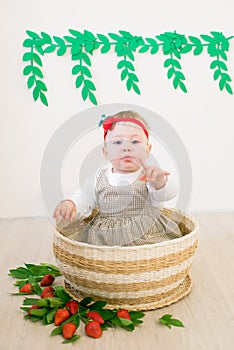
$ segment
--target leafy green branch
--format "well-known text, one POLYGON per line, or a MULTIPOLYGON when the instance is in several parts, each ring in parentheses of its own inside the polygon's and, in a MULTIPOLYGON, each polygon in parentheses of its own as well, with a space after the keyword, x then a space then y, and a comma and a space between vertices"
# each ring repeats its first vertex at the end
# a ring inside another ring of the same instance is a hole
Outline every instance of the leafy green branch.
POLYGON ((57 56, 64 56, 69 49, 72 60, 78 62, 72 69, 72 74, 77 76, 75 82, 76 88, 81 89, 81 93, 83 100, 89 99, 95 106, 97 102, 94 92, 96 88, 92 79, 91 66, 91 57, 95 51, 99 49, 102 54, 106 54, 113 47, 120 60, 116 66, 121 72, 121 80, 125 82, 128 91, 132 90, 139 95, 140 91, 138 84, 139 80, 134 68, 135 52, 142 54, 147 52, 153 55, 157 54, 161 49, 166 58, 164 62, 164 67, 167 68, 167 77, 173 81, 173 86, 175 89, 179 88, 184 92, 188 92, 185 83, 185 75, 183 74, 180 61, 183 55, 191 51, 196 56, 202 53, 206 46, 208 54, 214 58, 209 67, 214 71, 213 75, 215 80, 219 80, 219 90, 225 90, 230 94, 234 94, 230 84, 231 80, 226 63, 230 40, 234 39, 234 36, 225 37, 222 33, 213 31, 208 35, 203 34, 199 37, 191 36, 186 37, 185 35, 174 32, 166 32, 152 38, 148 37, 144 38, 140 36, 136 36, 127 31, 120 30, 118 34, 110 33, 106 35, 100 34, 95 35, 91 32, 86 30, 82 33, 73 29, 69 29, 69 34, 62 37, 52 36, 44 32, 38 34, 29 30, 26 31, 28 38, 24 40, 23 45, 27 50, 23 56, 23 60, 26 64, 22 73, 27 77, 27 85, 29 89, 32 89, 34 101, 40 100, 45 106, 49 106, 46 96, 47 88, 43 80, 42 65, 42 57, 46 54, 56 52, 57 56))
POLYGON ((35 101, 39 98, 44 105, 48 107, 48 102, 46 96, 44 92, 48 90, 45 84, 41 79, 44 77, 40 67, 42 67, 42 62, 40 56, 37 54, 44 55, 44 51, 41 49, 41 45, 42 41, 46 43, 45 33, 42 32, 42 38, 38 34, 31 31, 27 31, 29 38, 24 40, 23 46, 29 49, 29 51, 24 53, 23 57, 23 61, 28 63, 24 68, 23 73, 26 76, 28 76, 27 85, 29 89, 33 88, 33 97, 35 101), (34 52, 37 51, 38 53, 34 52))
POLYGON ((115 51, 118 57, 123 58, 117 63, 117 68, 121 70, 121 79, 122 81, 126 80, 126 85, 128 92, 132 89, 138 94, 140 94, 140 90, 137 84, 140 81, 135 73, 135 69, 132 62, 136 59, 134 57, 134 53, 138 47, 144 40, 140 37, 134 36, 130 33, 125 31, 119 31, 120 35, 112 33, 107 34, 112 39, 116 41, 110 45, 115 45, 115 51))
POLYGON ((208 54, 209 53, 210 57, 215 58, 210 64, 210 68, 214 70, 213 76, 214 80, 219 80, 219 87, 221 91, 224 89, 230 94, 234 94, 233 93, 232 89, 229 83, 231 82, 231 78, 228 73, 228 69, 225 61, 227 61, 227 54, 226 54, 229 50, 229 40, 222 33, 218 32, 212 31, 210 36, 202 34, 201 38, 207 42, 208 42, 207 49, 208 54))
POLYGON ((187 53, 192 50, 192 45, 188 43, 188 42, 185 36, 181 34, 175 32, 166 32, 155 37, 162 42, 163 55, 170 57, 165 60, 164 65, 165 68, 168 68, 167 75, 168 79, 173 78, 173 85, 176 90, 179 87, 182 91, 186 93, 187 89, 184 83, 185 77, 181 70, 181 65, 179 61, 181 59, 181 55, 187 53))
POLYGON ((93 104, 97 105, 97 101, 95 96, 93 92, 97 89, 94 84, 90 78, 93 78, 89 67, 91 67, 91 61, 90 56, 93 55, 93 51, 97 49, 101 45, 97 42, 97 38, 90 32, 85 30, 83 35, 81 32, 71 29, 69 31, 72 36, 64 36, 64 39, 70 43, 71 43, 71 50, 72 60, 76 61, 77 59, 79 62, 79 64, 75 65, 72 70, 72 75, 77 75, 76 82, 76 88, 82 88, 82 96, 83 100, 89 99, 93 104))

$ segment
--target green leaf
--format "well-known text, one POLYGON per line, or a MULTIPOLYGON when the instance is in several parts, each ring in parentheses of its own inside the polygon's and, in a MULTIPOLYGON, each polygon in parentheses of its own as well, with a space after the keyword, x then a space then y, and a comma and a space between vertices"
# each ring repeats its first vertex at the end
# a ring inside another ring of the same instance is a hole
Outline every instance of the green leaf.
POLYGON ((103 309, 104 305, 105 307, 107 303, 106 301, 97 301, 95 302, 90 306, 89 307, 90 310, 98 310, 103 309))
POLYGON ((94 47, 93 48, 93 43, 90 41, 89 41, 85 43, 84 47, 86 51, 87 52, 91 52, 92 51, 94 47))
POLYGON ((75 75, 79 73, 81 71, 82 67, 81 65, 75 65, 72 69, 72 74, 75 75))
POLYGON ((201 34, 200 37, 204 40, 208 42, 212 42, 213 40, 213 38, 212 37, 207 35, 201 34))
POLYGON ((37 87, 41 90, 43 91, 47 91, 47 88, 44 82, 39 80, 37 80, 36 83, 37 87))
POLYGON ((122 60, 118 62, 117 67, 119 69, 123 68, 124 66, 125 68, 126 62, 125 60, 122 60))
POLYGON ((57 46, 53 44, 48 46, 44 49, 44 53, 50 53, 54 51, 55 51, 56 47, 57 46))
POLYGON ((81 45, 77 45, 75 42, 72 46, 71 50, 71 54, 74 55, 79 55, 82 51, 82 47, 81 45))
POLYGON ((179 84, 179 80, 176 76, 173 80, 173 85, 176 90, 179 84))
POLYGON ((26 305, 30 305, 30 306, 35 304, 39 305, 36 303, 41 299, 35 298, 25 298, 23 302, 23 305, 28 306, 26 305))
POLYGON ((133 71, 135 71, 135 69, 133 65, 130 61, 125 61, 125 67, 133 71))
POLYGON ((89 92, 88 88, 84 86, 82 89, 81 94, 82 92, 82 97, 84 101, 86 100, 89 94, 89 92))
POLYGON ((169 58, 165 60, 164 63, 164 67, 168 67, 173 64, 173 59, 169 58))
POLYGON ((33 56, 33 60, 40 66, 42 66, 42 62, 40 56, 38 54, 34 53, 33 56))
POLYGON ((140 90, 137 84, 133 83, 132 86, 134 91, 139 95, 140 95, 140 90))
POLYGON ((31 314, 38 317, 42 317, 44 315, 48 312, 48 310, 44 308, 40 309, 32 309, 30 312, 31 314))
POLYGON ((226 91, 230 94, 233 94, 232 88, 231 88, 230 84, 226 83, 225 82, 225 87, 226 91))
POLYGON ((119 30, 119 33, 124 37, 127 39, 132 39, 133 37, 133 36, 130 32, 121 30, 119 30))
POLYGON ((184 54, 190 52, 192 49, 192 45, 188 44, 184 46, 180 49, 180 52, 184 54))
POLYGON ((53 323, 56 311, 58 310, 56 308, 47 313, 46 317, 47 321, 48 325, 49 324, 53 323))
POLYGON ((62 334, 62 326, 57 326, 59 327, 54 328, 51 333, 50 335, 52 336, 62 334))
POLYGON ((25 39, 23 43, 23 46, 26 47, 31 47, 35 45, 35 41, 31 39, 25 39))
POLYGON ((219 53, 222 58, 226 61, 227 61, 227 56, 225 52, 220 50, 219 49, 219 53))
POLYGON ((23 61, 28 61, 33 59, 33 52, 26 52, 23 56, 23 61))
POLYGON ((150 47, 151 46, 145 45, 141 45, 143 46, 139 49, 139 53, 144 53, 148 51, 150 47))
POLYGON ((50 35, 44 32, 41 32, 41 35, 44 40, 45 43, 51 44, 52 43, 52 39, 51 39, 50 35))
POLYGON ((83 40, 84 36, 81 32, 77 31, 78 30, 69 29, 68 31, 74 36, 82 40, 83 40))
POLYGON ((216 71, 215 69, 214 76, 214 80, 217 80, 221 73, 219 69, 217 69, 216 71))
POLYGON ((166 54, 170 53, 171 51, 171 43, 169 42, 165 42, 163 45, 163 53, 166 54))
POLYGON ((82 58, 87 65, 90 66, 91 66, 91 61, 88 55, 89 54, 83 53, 82 54, 82 58))
POLYGON ((145 314, 143 312, 135 311, 129 311, 129 313, 132 321, 133 320, 134 320, 145 317, 145 314))
POLYGON ((93 300, 93 298, 91 297, 85 297, 85 298, 81 300, 79 304, 83 306, 88 306, 93 300))
POLYGON ((79 75, 76 80, 76 88, 79 88, 82 84, 84 80, 83 75, 79 75))
POLYGON ((199 38, 192 36, 190 36, 188 37, 191 42, 197 46, 201 46, 202 44, 201 45, 201 40, 199 38))
MULTIPOLYGON (((43 78, 43 74, 39 68, 34 66, 32 66, 32 70, 33 74, 40 77, 41 78, 43 78)), ((36 274, 38 273, 34 273, 32 274, 39 275, 37 274, 41 275, 41 273, 36 274)))
POLYGON ((27 85, 29 89, 33 86, 35 81, 35 77, 33 75, 29 77, 27 83, 27 85))
POLYGON ((174 68, 170 68, 169 70, 168 68, 167 76, 169 80, 173 75, 175 73, 174 68))
POLYGON ((38 99, 40 91, 36 86, 33 90, 33 97, 35 101, 38 99))
POLYGON ((102 42, 105 43, 109 43, 109 41, 108 37, 102 34, 97 34, 98 39, 102 42))
POLYGON ((61 46, 57 51, 57 56, 63 56, 66 52, 66 46, 61 46))
POLYGON ((137 82, 139 82, 139 80, 137 76, 133 73, 129 73, 129 78, 134 81, 137 82))
POLYGON ((187 89, 184 83, 180 80, 179 83, 179 85, 182 91, 186 93, 187 93, 187 89))
POLYGON ((37 306, 48 307, 50 304, 49 300, 47 299, 49 298, 43 298, 41 299, 37 299, 36 304, 37 306))
POLYGON ((132 80, 128 78, 126 85, 128 91, 130 91, 130 89, 131 89, 133 84, 132 80))
MULTIPOLYGON (((23 279, 24 279, 30 276, 30 272, 25 268, 24 267, 20 267, 16 269, 13 269, 9 270, 9 276, 16 278, 23 279)), ((33 66, 26 66, 31 68, 33 66)), ((29 74, 28 72, 27 74, 29 74)), ((30 71, 31 73, 31 70, 30 71)))
POLYGON ((114 33, 108 33, 109 37, 114 40, 117 41, 122 41, 123 38, 120 36, 114 33))
POLYGON ((225 84, 225 80, 224 79, 220 79, 219 83, 219 87, 221 91, 224 89, 225 84))
POLYGON ((96 88, 93 82, 89 80, 84 80, 84 85, 85 85, 89 88, 87 89, 94 90, 95 92, 96 88))
POLYGON ((35 46, 36 51, 43 56, 44 54, 44 53, 43 49, 39 46, 35 46))
POLYGON ((51 297, 49 298, 45 298, 48 299, 50 303, 50 307, 52 308, 57 307, 64 305, 64 301, 61 301, 60 298, 55 297, 51 297))
POLYGON ((159 318, 160 323, 167 326, 169 328, 171 328, 171 326, 181 327, 185 327, 183 323, 179 320, 178 319, 174 319, 173 320, 172 315, 168 314, 163 315, 161 318, 159 318))
POLYGON ((135 60, 134 56, 132 52, 133 51, 128 50, 127 53, 126 53, 129 58, 133 61, 135 60))
POLYGON ((44 93, 40 91, 40 98, 42 103, 46 106, 48 106, 48 102, 46 97, 44 93))
POLYGON ((104 44, 101 49, 101 53, 103 53, 103 54, 108 52, 110 50, 111 46, 108 42, 107 44, 104 44))
MULTIPOLYGON (((28 75, 32 72, 33 68, 33 66, 31 65, 29 65, 25 67, 23 71, 23 75, 28 75)), ((18 277, 16 278, 20 278, 22 277, 18 277)))
POLYGON ((89 92, 89 98, 91 102, 95 105, 97 105, 97 101, 95 96, 90 90, 89 92))
POLYGON ((62 344, 72 343, 79 339, 81 336, 79 335, 72 335, 74 336, 70 339, 67 339, 62 342, 62 344))
POLYGON ((35 39, 40 38, 38 34, 32 31, 28 30, 26 30, 26 32, 31 38, 35 39))
POLYGON ((121 79, 122 81, 125 80, 128 74, 128 70, 127 69, 123 69, 125 70, 122 70, 121 75, 121 79))
POLYGON ((96 39, 95 35, 91 32, 87 30, 84 30, 84 35, 90 40, 95 41, 96 39))
POLYGON ((194 52, 193 52, 195 56, 200 54, 203 50, 203 46, 201 45, 202 46, 197 46, 194 50, 194 52))
POLYGON ((54 290, 56 295, 62 302, 66 302, 72 299, 71 297, 66 291, 63 287, 64 286, 54 286, 54 290))
POLYGON ((81 70, 83 74, 91 78, 92 76, 90 70, 85 66, 81 66, 81 70))

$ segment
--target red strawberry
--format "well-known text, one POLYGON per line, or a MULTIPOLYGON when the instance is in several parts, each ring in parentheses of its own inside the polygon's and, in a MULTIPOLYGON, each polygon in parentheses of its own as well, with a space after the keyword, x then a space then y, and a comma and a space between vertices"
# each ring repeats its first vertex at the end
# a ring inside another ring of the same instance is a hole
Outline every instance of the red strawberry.
POLYGON ((104 320, 100 314, 98 312, 94 311, 87 312, 87 317, 93 320, 98 322, 100 324, 104 324, 104 320))
POLYGON ((55 277, 53 275, 49 274, 48 274, 44 276, 40 283, 40 286, 44 287, 45 286, 51 286, 53 283, 55 279, 55 277))
POLYGON ((56 312, 54 320, 54 324, 57 326, 59 325, 70 317, 70 314, 68 310, 66 309, 58 309, 56 312))
POLYGON ((66 307, 67 306, 69 310, 72 315, 76 314, 78 310, 78 302, 74 301, 70 301, 66 303, 66 307))
POLYGON ((41 296, 41 298, 53 298, 54 296, 54 294, 50 292, 45 292, 47 293, 43 293, 41 296))
POLYGON ((70 322, 65 324, 62 326, 62 333, 64 338, 67 339, 71 339, 74 334, 76 330, 76 325, 74 323, 70 322))
POLYGON ((87 323, 85 327, 85 331, 87 335, 94 338, 98 338, 102 336, 102 330, 98 321, 92 321, 88 323, 87 323))
POLYGON ((40 309, 41 307, 35 304, 31 306, 28 311, 28 315, 31 316, 32 316, 31 311, 31 310, 36 309, 40 309))
POLYGON ((120 318, 124 318, 130 320, 131 320, 131 319, 130 315, 128 311, 124 309, 121 309, 117 312, 117 316, 120 318))
POLYGON ((31 293, 33 292, 33 288, 32 284, 28 283, 26 284, 21 288, 20 288, 19 292, 22 293, 31 293))

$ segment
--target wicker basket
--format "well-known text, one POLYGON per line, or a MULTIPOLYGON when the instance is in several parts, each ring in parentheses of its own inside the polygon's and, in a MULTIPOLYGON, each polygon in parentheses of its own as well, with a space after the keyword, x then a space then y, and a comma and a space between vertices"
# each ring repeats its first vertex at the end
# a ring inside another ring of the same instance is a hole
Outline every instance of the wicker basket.
POLYGON ((196 220, 190 216, 182 212, 173 209, 163 208, 163 214, 177 222, 184 237, 168 241, 148 245, 125 247, 96 246, 72 240, 66 237, 56 230, 53 245, 53 252, 58 266, 64 277, 64 285, 69 294, 78 300, 86 296, 90 296, 97 300, 104 300, 108 302, 107 307, 112 308, 117 308, 119 307, 134 310, 147 310, 159 308, 168 305, 177 301, 190 292, 192 284, 189 272, 197 245, 198 225, 196 220))

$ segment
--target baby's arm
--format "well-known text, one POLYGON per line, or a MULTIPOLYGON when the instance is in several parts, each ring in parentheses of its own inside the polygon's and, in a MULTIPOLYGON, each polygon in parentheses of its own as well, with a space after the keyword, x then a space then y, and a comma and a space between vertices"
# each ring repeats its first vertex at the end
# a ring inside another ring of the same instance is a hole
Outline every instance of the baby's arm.
POLYGON ((71 221, 78 215, 80 219, 87 217, 91 214, 93 209, 96 205, 95 186, 95 181, 93 177, 90 177, 85 180, 84 186, 67 199, 59 203, 56 208, 53 215, 54 218, 58 219, 61 217, 65 219, 70 219, 71 221))

